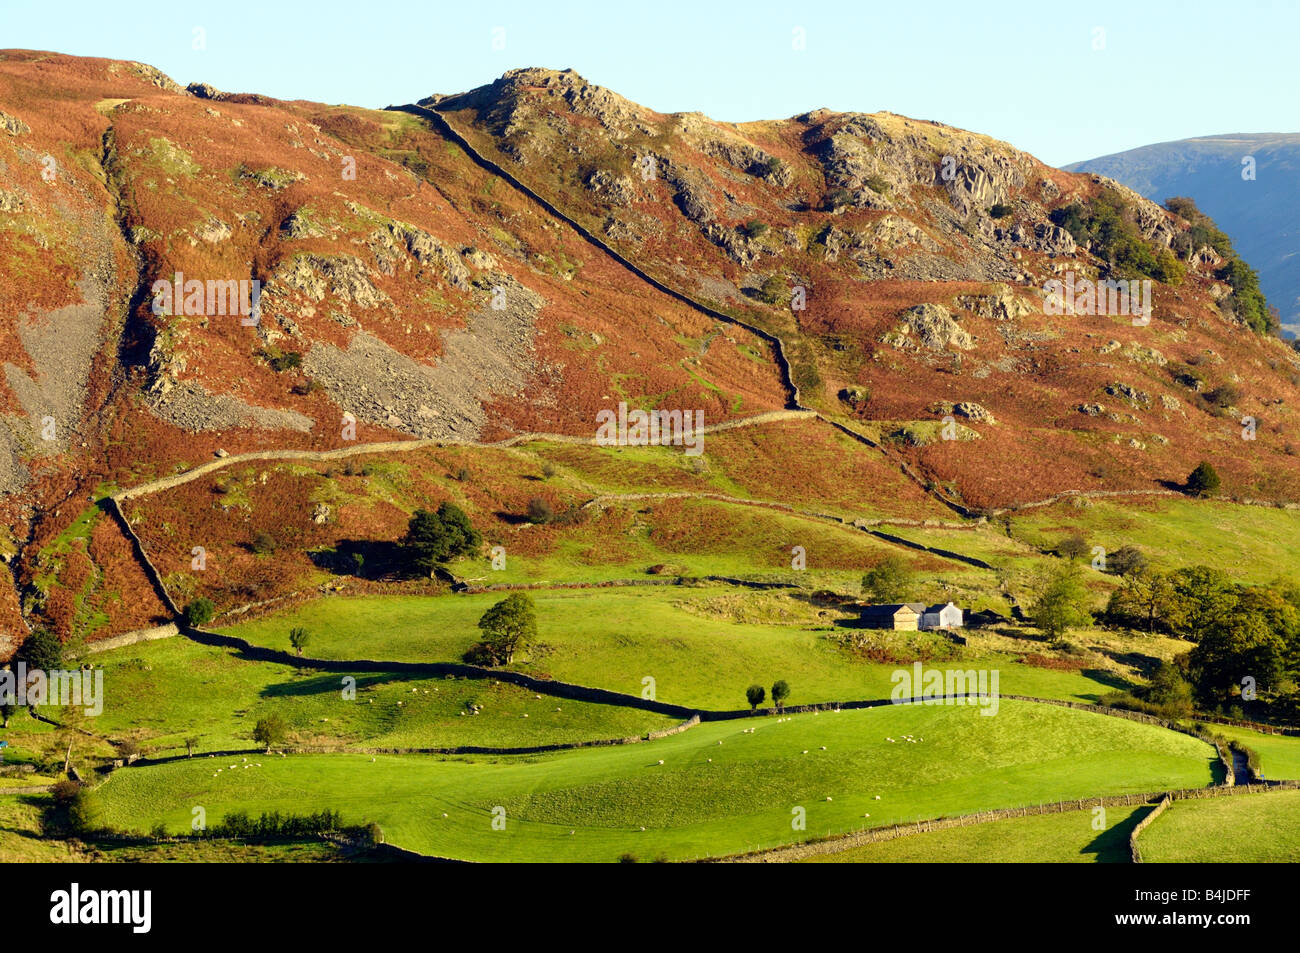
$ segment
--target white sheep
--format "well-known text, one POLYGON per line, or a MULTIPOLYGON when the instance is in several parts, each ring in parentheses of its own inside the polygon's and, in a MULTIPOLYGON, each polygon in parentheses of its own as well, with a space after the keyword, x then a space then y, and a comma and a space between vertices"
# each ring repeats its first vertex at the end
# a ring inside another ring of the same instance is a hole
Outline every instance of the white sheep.
POLYGON ((659 759, 657 763, 659 764, 657 765, 662 765, 665 763, 663 759, 659 759))

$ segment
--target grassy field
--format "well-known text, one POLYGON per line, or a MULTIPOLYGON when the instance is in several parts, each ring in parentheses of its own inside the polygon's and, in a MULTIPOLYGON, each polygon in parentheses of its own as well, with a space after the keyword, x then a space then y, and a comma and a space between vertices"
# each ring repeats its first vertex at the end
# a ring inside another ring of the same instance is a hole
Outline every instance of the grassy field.
POLYGON ((118 771, 100 791, 109 822, 122 829, 148 829, 160 821, 176 832, 187 827, 193 805, 204 805, 211 819, 235 809, 297 811, 305 805, 340 810, 347 822, 378 821, 390 842, 428 853, 478 860, 614 860, 624 851, 675 859, 734 852, 872 825, 1068 798, 1208 784, 1212 779, 1210 747, 1186 736, 1106 716, 1026 703, 1004 702, 997 717, 985 717, 969 706, 893 706, 875 710, 710 723, 657 742, 521 758, 438 758, 335 755, 257 758, 260 767, 242 769, 210 758, 118 771), (792 830, 792 810, 807 810, 806 832, 792 830), (505 813, 505 830, 493 830, 494 807, 505 813))
POLYGON ((156 844, 111 843, 106 841, 85 842, 54 837, 46 838, 41 834, 41 815, 51 800, 47 795, 37 796, 0 796, 0 863, 95 862, 176 862, 191 863, 282 862, 335 862, 349 859, 337 847, 320 841, 287 842, 264 845, 245 844, 227 841, 190 841, 156 844))
POLYGON ((1300 791, 1278 791, 1266 793, 1174 802, 1139 838, 1144 862, 1300 862, 1300 791))
POLYGON ((1150 806, 1105 808, 1102 830, 1095 830, 1093 810, 1013 818, 946 830, 919 833, 834 853, 809 857, 806 862, 831 863, 1130 863, 1129 837, 1132 829, 1151 810, 1150 806))
POLYGON ((1151 498, 1134 497, 1121 500, 1089 500, 1078 506, 1068 502, 1019 512, 1012 515, 1012 536, 1032 546, 1051 546, 1076 530, 1085 536, 1090 546, 1102 545, 1109 553, 1128 543, 1144 550, 1153 564, 1164 570, 1199 564, 1216 566, 1243 583, 1266 583, 1280 576, 1300 577, 1300 550, 1291 542, 1300 536, 1300 511, 1163 497, 1151 498))
POLYGON ((198 737, 197 752, 251 748, 255 721, 275 711, 284 718, 298 744, 379 747, 527 746, 638 735, 675 724, 671 718, 631 709, 543 697, 511 685, 482 680, 412 678, 396 674, 357 673, 355 699, 344 699, 342 676, 241 659, 229 651, 178 638, 123 648, 92 656, 105 670, 105 709, 91 727, 114 738, 132 737, 149 755, 181 754, 187 737, 198 737), (470 700, 481 706, 480 715, 465 714, 470 700))
MULTIPOLYGON (((754 599, 723 588, 648 587, 587 590, 535 591, 540 646, 514 667, 534 674, 640 695, 646 678, 653 678, 657 700, 683 705, 725 709, 744 708, 744 688, 755 681, 768 685, 782 677, 793 687, 789 704, 887 697, 892 689, 891 673, 904 666, 866 662, 848 654, 828 638, 834 620, 791 599, 785 619, 775 617, 783 603, 770 610, 776 622, 732 621, 736 601, 754 599)), ((480 636, 476 621, 503 593, 462 596, 325 598, 286 612, 224 629, 255 644, 287 650, 289 629, 300 625, 312 633, 311 654, 328 659, 364 658, 400 661, 457 661, 480 636)), ((960 666, 1000 670, 1000 692, 1092 701, 1115 684, 1104 672, 1096 677, 1017 663, 1004 655, 963 661, 960 666)))
POLYGON ((1261 771, 1264 777, 1271 780, 1294 779, 1300 778, 1300 737, 1269 734, 1231 726, 1210 724, 1208 729, 1231 740, 1238 740, 1259 754, 1261 771))

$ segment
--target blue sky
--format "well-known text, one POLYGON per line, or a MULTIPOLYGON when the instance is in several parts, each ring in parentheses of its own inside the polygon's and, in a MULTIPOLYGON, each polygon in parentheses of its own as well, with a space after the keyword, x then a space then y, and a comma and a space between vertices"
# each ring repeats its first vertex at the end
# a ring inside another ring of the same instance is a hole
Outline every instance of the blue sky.
POLYGON ((660 111, 697 110, 728 121, 787 117, 819 106, 856 111, 889 110, 994 135, 1057 165, 1155 142, 1208 134, 1300 131, 1300 0, 1043 3, 936 0, 808 4, 762 0, 739 4, 645 0, 420 3, 391 0, 322 0, 318 3, 230 0, 217 4, 161 2, 64 3, 0 0, 0 46, 148 61, 183 83, 201 80, 229 90, 375 107, 473 88, 516 66, 572 67, 589 79, 660 111), (504 49, 494 49, 494 29, 504 29, 504 49), (805 48, 795 49, 796 28, 804 30, 805 48), (195 29, 203 30, 204 48, 195 50, 195 29))

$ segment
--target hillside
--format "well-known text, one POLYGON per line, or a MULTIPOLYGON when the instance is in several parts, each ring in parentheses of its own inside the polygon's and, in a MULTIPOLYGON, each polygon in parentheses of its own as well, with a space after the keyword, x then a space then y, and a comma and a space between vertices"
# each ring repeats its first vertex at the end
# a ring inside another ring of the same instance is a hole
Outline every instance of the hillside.
POLYGON ((1210 136, 1150 145, 1069 165, 1066 170, 1102 174, 1121 182, 1157 203, 1171 196, 1189 196, 1227 232, 1242 255, 1258 269, 1264 291, 1281 312, 1283 325, 1293 334, 1300 333, 1300 225, 1300 133, 1263 133, 1210 136), (1243 178, 1243 159, 1254 158, 1254 179, 1243 178))
MULTIPOLYGON (((233 454, 336 450, 410 439, 467 446, 469 472, 489 458, 474 446, 532 434, 590 443, 598 413, 618 405, 701 410, 709 427, 751 423, 774 411, 806 409, 834 427, 855 480, 835 504, 839 512, 957 520, 1071 491, 1170 491, 1199 458, 1214 461, 1229 498, 1287 502, 1300 498, 1300 461, 1292 450, 1300 355, 1243 324, 1206 248, 1176 254, 1189 223, 1109 180, 1050 168, 1004 142, 904 116, 811 112, 786 120, 728 126, 697 114, 659 115, 566 71, 514 70, 487 87, 384 112, 187 87, 140 63, 11 50, 0 53, 0 247, 11 279, 0 288, 6 376, 0 390, 0 506, 13 530, 0 547, 14 578, 0 597, 9 631, 34 620, 95 638, 169 618, 103 498, 233 454), (1045 313, 1044 284, 1063 277, 1153 279, 1153 317, 1045 313), (213 307, 207 283, 260 282, 259 310, 213 307), (157 288, 180 274, 204 282, 209 299, 189 304, 190 286, 164 301, 157 288), (1105 240, 1083 233, 1108 215, 1117 217, 1105 240), (1257 440, 1241 440, 1242 416, 1258 418, 1257 440)), ((177 525, 202 527, 209 550, 238 550, 285 500, 259 510, 255 471, 233 477, 243 490, 191 486, 190 520, 140 528, 180 562, 197 540, 176 538, 177 525)), ((823 430, 778 430, 758 456, 746 441, 718 442, 713 492, 775 501, 792 498, 779 458, 831 439, 823 430)), ((512 533, 533 476, 517 473, 465 492, 494 530, 512 533)), ((314 503, 281 514, 293 539, 316 524, 314 503)), ((401 495, 377 524, 392 535, 420 496, 401 495)), ((609 474, 556 496, 569 506, 610 487, 609 474)), ((763 560, 790 549, 773 541, 763 560)))

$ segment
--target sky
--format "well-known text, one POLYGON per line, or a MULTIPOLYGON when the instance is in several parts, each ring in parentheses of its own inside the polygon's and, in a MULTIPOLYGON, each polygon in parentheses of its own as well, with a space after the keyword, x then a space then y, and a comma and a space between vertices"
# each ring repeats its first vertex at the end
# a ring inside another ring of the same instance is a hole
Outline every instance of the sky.
POLYGON ((1071 3, 926 0, 713 3, 672 0, 399 2, 395 0, 323 0, 313 3, 235 0, 207 3, 0 0, 0 46, 145 61, 184 84, 202 80, 224 90, 378 108, 477 87, 518 66, 573 68, 584 77, 660 112, 698 111, 723 121, 783 118, 820 107, 865 112, 884 110, 990 134, 1057 166, 1160 141, 1223 133, 1300 131, 1300 0, 1139 0, 1071 3))

